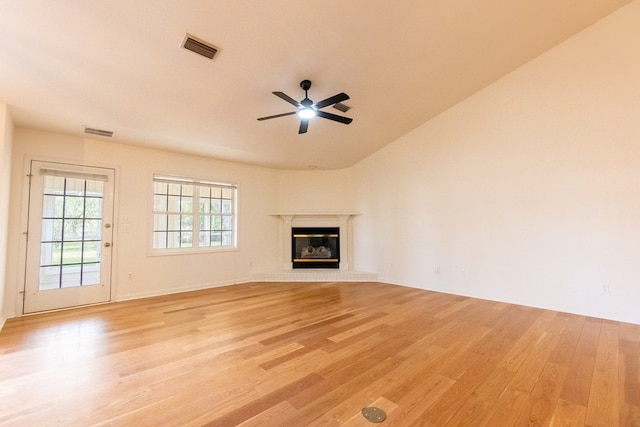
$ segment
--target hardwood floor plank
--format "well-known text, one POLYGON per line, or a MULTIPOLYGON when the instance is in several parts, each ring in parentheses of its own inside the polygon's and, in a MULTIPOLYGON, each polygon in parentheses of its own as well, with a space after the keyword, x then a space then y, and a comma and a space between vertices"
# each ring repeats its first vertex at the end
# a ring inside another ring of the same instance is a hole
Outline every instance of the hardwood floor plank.
POLYGON ((204 415, 211 420, 204 426, 213 427, 235 426, 275 406, 284 402, 291 396, 303 391, 325 380, 317 374, 310 374, 283 387, 273 392, 254 400, 223 415, 224 416, 217 417, 215 412, 204 415))
POLYGON ((503 426, 515 426, 529 399, 529 395, 521 390, 513 387, 508 386, 496 400, 492 410, 488 413, 486 417, 478 423, 478 426, 486 427, 503 426))
POLYGON ((363 406, 379 406, 387 412, 386 425, 454 426, 569 425, 640 426, 640 326, 375 282, 275 283, 250 283, 9 319, 0 333, 0 426, 37 425, 128 426, 132 425, 353 426, 371 425, 361 414, 363 406))
POLYGON ((548 424, 555 411, 560 392, 568 369, 562 365, 548 361, 541 375, 528 398, 527 404, 521 413, 519 420, 516 424, 520 425, 539 426, 548 424))
POLYGON ((573 426, 578 427, 585 425, 586 407, 574 403, 559 399, 549 425, 553 427, 569 427, 573 426))
POLYGON ((578 353, 574 353, 573 357, 569 363, 567 376, 563 385, 560 397, 566 401, 585 407, 587 407, 592 384, 595 361, 595 357, 578 353))
POLYGON ((591 426, 601 426, 614 427, 619 425, 619 393, 618 376, 619 372, 618 335, 617 325, 613 322, 603 321, 597 347, 592 384, 587 411, 586 422, 591 426))

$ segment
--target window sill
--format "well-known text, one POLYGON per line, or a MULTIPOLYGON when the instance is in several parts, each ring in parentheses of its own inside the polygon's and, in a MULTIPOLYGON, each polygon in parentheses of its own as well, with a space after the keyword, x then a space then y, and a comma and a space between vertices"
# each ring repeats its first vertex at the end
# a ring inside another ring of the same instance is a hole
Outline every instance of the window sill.
POLYGON ((234 252, 238 251, 238 247, 210 247, 206 248, 200 248, 192 249, 194 248, 184 249, 175 249, 151 250, 148 254, 148 256, 153 257, 164 256, 187 255, 199 255, 216 253, 229 252, 234 252))

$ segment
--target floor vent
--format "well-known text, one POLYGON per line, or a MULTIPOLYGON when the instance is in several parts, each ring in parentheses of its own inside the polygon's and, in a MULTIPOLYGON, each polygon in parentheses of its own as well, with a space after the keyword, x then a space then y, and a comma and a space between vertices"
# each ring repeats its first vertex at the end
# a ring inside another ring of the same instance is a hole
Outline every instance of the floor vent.
POLYGON ((211 45, 188 34, 187 34, 184 39, 182 46, 184 48, 209 59, 214 59, 218 51, 218 49, 211 45))
POLYGON ((114 133, 113 131, 104 130, 95 128, 88 127, 84 127, 84 133, 100 136, 108 137, 112 137, 114 133))

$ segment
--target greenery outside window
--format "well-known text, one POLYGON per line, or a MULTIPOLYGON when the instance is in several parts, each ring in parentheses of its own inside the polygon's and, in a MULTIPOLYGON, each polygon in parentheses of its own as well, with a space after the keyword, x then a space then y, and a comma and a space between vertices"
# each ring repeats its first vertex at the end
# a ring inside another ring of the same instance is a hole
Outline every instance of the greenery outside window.
POLYGON ((154 251, 168 251, 201 250, 219 248, 236 248, 237 203, 237 184, 199 180, 177 177, 154 175, 153 180, 153 230, 152 247, 154 251))

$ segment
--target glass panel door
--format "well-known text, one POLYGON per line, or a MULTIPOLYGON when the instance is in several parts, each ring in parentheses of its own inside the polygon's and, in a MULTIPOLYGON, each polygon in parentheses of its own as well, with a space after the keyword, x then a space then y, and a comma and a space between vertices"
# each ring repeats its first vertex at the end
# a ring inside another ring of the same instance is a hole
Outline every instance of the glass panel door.
POLYGON ((32 161, 27 252, 27 269, 25 289, 25 313, 108 301, 110 297, 111 225, 114 171, 110 169, 84 167, 76 165, 55 164, 32 161))

